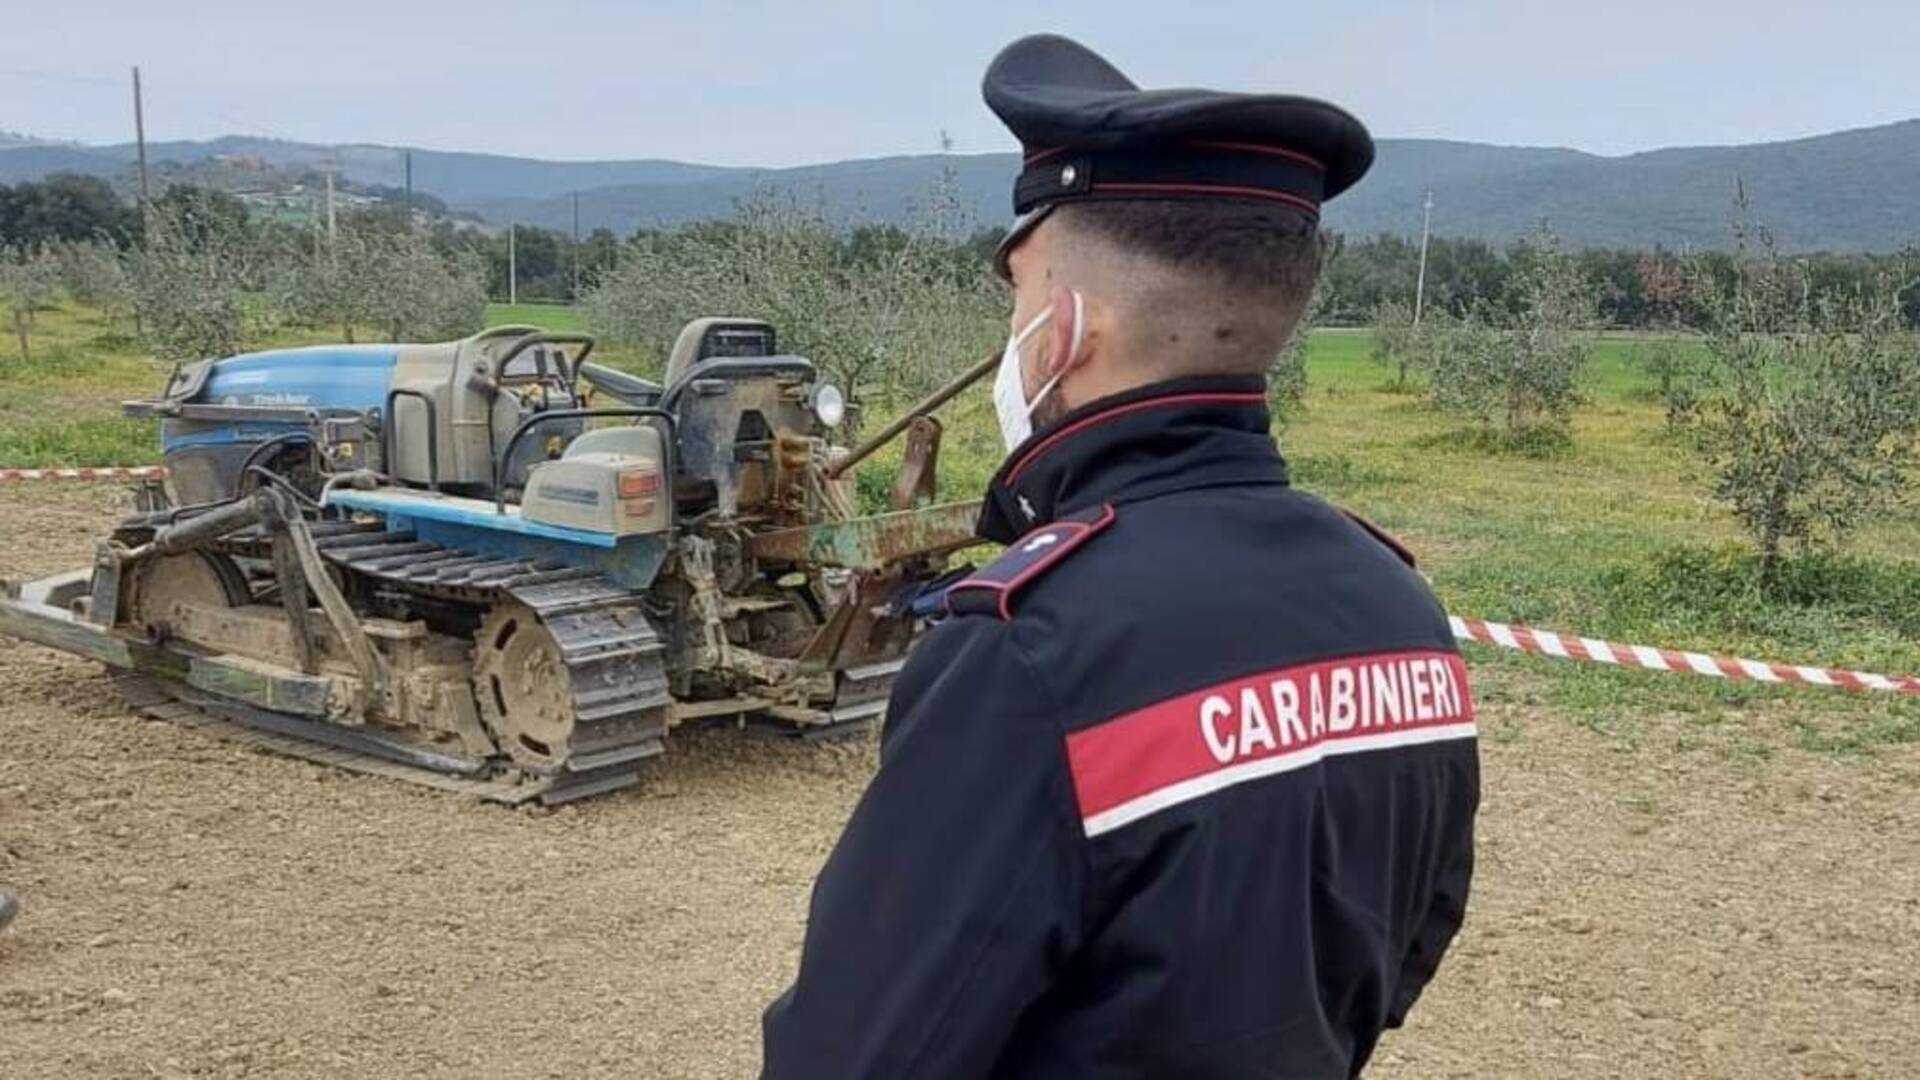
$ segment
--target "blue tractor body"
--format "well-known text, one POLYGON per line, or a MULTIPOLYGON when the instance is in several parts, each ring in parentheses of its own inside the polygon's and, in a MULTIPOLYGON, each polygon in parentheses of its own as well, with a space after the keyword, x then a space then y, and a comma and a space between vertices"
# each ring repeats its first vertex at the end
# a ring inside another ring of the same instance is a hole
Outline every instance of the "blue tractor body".
MULTIPOLYGON (((378 414, 391 387, 400 346, 391 345, 332 345, 259 351, 234 356, 211 363, 204 383, 192 399, 198 402, 237 407, 297 409, 378 414)), ((223 444, 252 444, 261 439, 301 429, 295 420, 258 419, 223 423, 199 421, 168 421, 162 432, 162 451, 169 453, 185 447, 223 444)))

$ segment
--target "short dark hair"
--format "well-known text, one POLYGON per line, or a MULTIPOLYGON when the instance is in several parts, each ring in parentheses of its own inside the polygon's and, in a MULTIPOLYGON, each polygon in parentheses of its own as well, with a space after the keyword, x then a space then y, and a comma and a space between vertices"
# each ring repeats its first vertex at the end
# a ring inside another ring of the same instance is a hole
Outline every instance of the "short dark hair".
POLYGON ((1154 347, 1159 352, 1177 351, 1189 354, 1179 366, 1191 369, 1263 370, 1286 344, 1309 303, 1321 263, 1322 243, 1315 219, 1286 206, 1234 200, 1116 200, 1079 202, 1058 206, 1053 212, 1069 232, 1123 254, 1147 260, 1165 270, 1180 294, 1151 305, 1166 320, 1206 320, 1206 324, 1160 338, 1154 347), (1186 349, 1168 350, 1183 338, 1186 349))
POLYGON ((1069 219, 1072 227, 1126 250, 1217 278, 1217 283, 1233 288, 1260 291, 1282 290, 1299 293, 1302 301, 1311 288, 1318 265, 1319 239, 1316 225, 1309 216, 1287 207, 1228 200, 1121 200, 1082 202, 1058 207, 1055 212, 1069 219))

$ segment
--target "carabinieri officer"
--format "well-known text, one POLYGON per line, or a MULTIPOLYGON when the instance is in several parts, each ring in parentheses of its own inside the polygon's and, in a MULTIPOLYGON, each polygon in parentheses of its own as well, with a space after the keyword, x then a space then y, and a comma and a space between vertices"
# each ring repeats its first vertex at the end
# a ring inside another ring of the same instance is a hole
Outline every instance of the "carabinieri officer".
POLYGON ((1296 328, 1317 276, 1319 206, 1360 179, 1374 156, 1368 131, 1346 111, 1314 99, 1185 89, 1141 90, 1097 54, 1065 38, 1038 35, 1009 45, 986 72, 984 97, 1026 150, 999 268, 1014 288, 1012 332, 993 395, 1010 454, 991 484, 978 529, 1006 553, 947 592, 948 616, 917 645, 893 692, 878 772, 816 884, 798 980, 765 1015, 765 1076, 779 1078, 1344 1077, 1359 1074, 1384 1029, 1401 1023, 1462 922, 1472 869, 1478 770, 1473 703, 1445 616, 1397 543, 1291 485, 1270 431, 1263 374, 1296 328))

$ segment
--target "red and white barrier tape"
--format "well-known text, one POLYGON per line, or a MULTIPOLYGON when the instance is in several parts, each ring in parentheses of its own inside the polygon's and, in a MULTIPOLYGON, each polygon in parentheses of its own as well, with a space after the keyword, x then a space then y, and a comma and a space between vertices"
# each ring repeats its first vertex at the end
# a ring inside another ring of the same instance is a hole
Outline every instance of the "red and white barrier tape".
POLYGON ((94 481, 99 480, 135 480, 164 477, 165 469, 161 466, 106 466, 98 467, 37 469, 0 469, 0 483, 64 480, 94 481))
POLYGON ((1876 673, 1782 664, 1575 637, 1523 626, 1450 616, 1453 632, 1459 640, 1479 642, 1530 653, 1582 661, 1728 679, 1775 683, 1796 683, 1851 689, 1920 694, 1920 676, 1890 676, 1876 673))

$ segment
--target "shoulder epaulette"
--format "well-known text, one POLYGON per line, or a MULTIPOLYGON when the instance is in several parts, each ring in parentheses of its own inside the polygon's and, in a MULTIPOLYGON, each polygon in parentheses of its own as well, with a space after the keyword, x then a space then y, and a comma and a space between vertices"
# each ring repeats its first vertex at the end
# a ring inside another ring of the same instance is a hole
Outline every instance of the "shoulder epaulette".
POLYGON ((946 592, 947 609, 954 614, 992 614, 1004 620, 1012 619, 1012 600, 1017 591, 1034 581, 1113 522, 1116 513, 1108 503, 1063 518, 1033 530, 1006 548, 999 557, 952 586, 946 592))
POLYGON ((1396 537, 1360 515, 1342 507, 1341 512, 1364 531, 1391 551, 1409 567, 1417 567, 1416 555, 1396 537))

